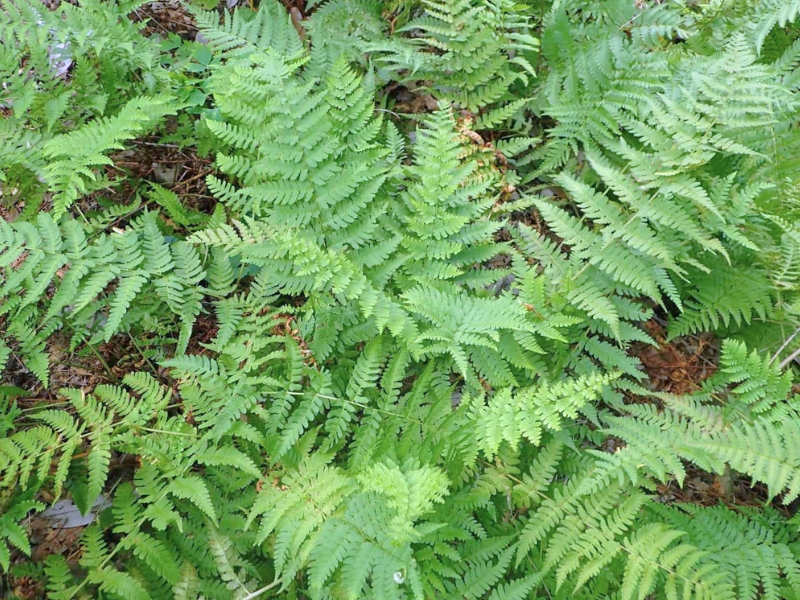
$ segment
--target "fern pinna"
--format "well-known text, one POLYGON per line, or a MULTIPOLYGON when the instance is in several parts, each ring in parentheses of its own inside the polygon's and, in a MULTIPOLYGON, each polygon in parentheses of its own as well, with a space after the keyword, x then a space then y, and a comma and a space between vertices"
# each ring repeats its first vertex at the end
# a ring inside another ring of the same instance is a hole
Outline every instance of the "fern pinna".
POLYGON ((0 385, 0 567, 52 599, 101 598, 527 599, 800 598, 800 536, 789 511, 800 494, 800 406, 794 390, 800 241, 795 213, 799 43, 796 3, 447 0, 327 0, 288 10, 275 0, 227 11, 190 9, 200 34, 195 42, 140 34, 136 2, 66 4, 53 11, 15 0, 0 21, 4 75, 0 153, 0 363, 11 373, 32 374, 0 385), (127 176, 132 192, 125 202, 95 211, 98 190, 118 186, 116 153, 143 134, 146 145, 192 147, 213 152, 213 172, 205 174, 204 205, 175 189, 127 176), (684 395, 654 389, 636 354, 702 330, 724 336, 715 373, 684 395), (82 531, 75 553, 40 556, 28 518, 66 497, 82 512, 100 511, 82 531), (102 356, 109 344, 129 347, 137 362, 105 365, 105 382, 60 388, 55 368, 62 354, 102 356), (674 501, 664 490, 684 486, 697 473, 761 490, 761 505, 743 506, 722 492, 716 506, 674 501), (107 61, 92 43, 114 46, 107 61), (644 324, 665 318, 663 331, 644 324))

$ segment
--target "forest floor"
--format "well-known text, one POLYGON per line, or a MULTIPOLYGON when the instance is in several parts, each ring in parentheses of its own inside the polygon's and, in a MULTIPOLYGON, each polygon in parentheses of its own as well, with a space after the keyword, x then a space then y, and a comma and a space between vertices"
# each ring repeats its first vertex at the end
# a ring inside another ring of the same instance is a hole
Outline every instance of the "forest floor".
MULTIPOLYGON (((629 353, 638 358, 647 377, 646 387, 655 391, 678 395, 691 393, 700 389, 702 382, 713 375, 718 367, 720 352, 719 340, 712 335, 705 333, 677 338, 671 341, 666 340, 666 320, 656 316, 645 324, 646 331, 659 345, 655 346, 636 342, 629 353)), ((763 506, 770 501, 766 487, 760 484, 753 485, 749 478, 733 473, 733 481, 725 485, 720 477, 687 464, 687 476, 682 488, 675 480, 658 486, 659 499, 665 503, 689 503, 711 506, 723 502, 731 506, 763 506)), ((786 507, 776 502, 773 507, 788 513, 786 507)))
MULTIPOLYGON (((57 391, 65 386, 90 390, 99 384, 116 383, 128 372, 145 369, 164 380, 162 371, 152 366, 131 337, 119 336, 93 350, 82 347, 71 353, 68 337, 54 337, 49 349, 52 366, 50 385, 45 389, 20 362, 11 362, 4 373, 3 380, 27 392, 17 400, 23 409, 42 401, 57 402, 57 391)), ((157 183, 173 191, 191 207, 210 214, 214 203, 205 186, 205 176, 212 172, 212 160, 199 156, 191 149, 160 143, 156 137, 134 141, 131 148, 114 156, 115 165, 106 174, 113 179, 116 168, 135 177, 124 180, 141 182, 141 187, 132 187, 129 183, 103 191, 104 198, 116 204, 130 205, 136 195, 146 190, 148 180, 157 183)), ((666 320, 655 317, 645 324, 646 332, 659 343, 657 347, 637 342, 631 349, 631 354, 640 360, 650 389, 673 394, 692 393, 717 370, 720 349, 718 340, 709 334, 694 335, 667 341, 665 332, 666 320)), ((723 486, 718 476, 687 466, 687 477, 682 488, 675 481, 657 487, 662 503, 684 502, 708 506, 724 502, 732 506, 762 506, 770 501, 766 489, 734 474, 732 485, 723 486)), ((145 34, 175 34, 186 40, 194 40, 197 32, 193 18, 177 0, 164 0, 150 3, 138 9, 135 18, 146 23, 145 34)), ((65 526, 64 521, 40 516, 29 523, 34 559, 41 560, 53 552, 66 555, 76 551, 83 526, 65 526)), ((412 94, 403 87, 388 89, 404 113, 420 113, 435 110, 436 102, 432 97, 412 94)), ((213 320, 200 318, 189 348, 197 350, 214 336, 213 320)), ((18 577, 11 584, 19 598, 37 598, 41 592, 39 583, 26 577, 18 577)), ((112 466, 121 473, 135 469, 135 457, 123 457, 112 466)), ((98 208, 95 197, 89 197, 80 208, 89 213, 98 208)), ((304 12, 304 2, 283 0, 287 7, 304 12)), ((540 227, 541 223, 532 212, 525 220, 532 226, 540 227)), ((786 511, 785 507, 773 501, 775 509, 786 511)), ((4 218, 13 219, 14 214, 0 214, 4 218)), ((145 201, 136 211, 148 206, 145 201)))

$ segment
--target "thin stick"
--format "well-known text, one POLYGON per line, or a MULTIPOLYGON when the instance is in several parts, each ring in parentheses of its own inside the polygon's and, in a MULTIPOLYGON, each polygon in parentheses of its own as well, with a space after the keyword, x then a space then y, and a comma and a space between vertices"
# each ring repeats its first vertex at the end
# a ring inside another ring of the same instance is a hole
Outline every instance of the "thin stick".
POLYGON ((800 355, 800 347, 791 354, 779 364, 779 369, 783 369, 790 363, 800 355))
POLYGON ((772 364, 782 352, 800 332, 800 327, 798 327, 792 335, 787 339, 785 341, 781 346, 770 359, 769 364, 772 364))
POLYGON ((95 355, 99 360, 103 366, 109 379, 115 383, 119 383, 119 379, 112 372, 110 367, 105 359, 93 345, 89 344, 84 335, 79 333, 71 324, 69 321, 64 321, 67 326, 77 335, 81 335, 81 340, 95 355))
POLYGON ((251 600, 257 597, 275 587, 281 583, 281 579, 278 579, 273 582, 245 596, 242 600, 251 600))

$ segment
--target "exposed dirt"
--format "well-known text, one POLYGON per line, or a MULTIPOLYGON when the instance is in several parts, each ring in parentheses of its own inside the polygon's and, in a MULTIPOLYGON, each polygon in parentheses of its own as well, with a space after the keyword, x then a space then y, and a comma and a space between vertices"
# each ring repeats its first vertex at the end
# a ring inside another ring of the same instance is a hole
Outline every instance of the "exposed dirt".
POLYGON ((131 16, 132 20, 146 23, 143 31, 144 35, 160 35, 165 37, 172 33, 188 40, 194 40, 197 32, 197 28, 193 17, 179 0, 161 0, 151 2, 135 10, 131 16))
MULTIPOLYGON (((667 504, 678 503, 691 503, 706 506, 713 506, 722 503, 732 507, 741 506, 762 507, 768 503, 769 496, 767 488, 761 484, 753 484, 748 477, 734 473, 730 488, 726 489, 723 479, 713 474, 698 469, 692 465, 685 465, 687 474, 682 488, 674 481, 658 485, 657 489, 660 501, 667 504)), ((772 506, 791 517, 791 510, 778 501, 773 501, 772 506)))
POLYGON ((207 213, 212 212, 216 202, 208 192, 205 180, 206 176, 214 172, 212 167, 213 159, 209 157, 201 157, 193 147, 181 148, 177 145, 160 143, 157 137, 152 136, 132 142, 130 149, 112 158, 117 166, 122 168, 141 180, 152 181, 169 189, 180 197, 183 205, 188 208, 207 213))
MULTIPOLYGON (((656 317, 645 323, 645 331, 659 343, 658 348, 638 342, 631 347, 631 354, 639 358, 648 377, 646 384, 651 390, 679 395, 690 394, 698 390, 703 382, 717 371, 720 353, 720 342, 713 334, 704 333, 683 337, 667 342, 665 331, 666 320, 656 317)), ((724 503, 730 506, 763 506, 769 503, 768 489, 760 484, 753 484, 749 477, 733 472, 728 480, 715 474, 703 471, 691 464, 685 464, 686 477, 682 488, 676 480, 657 486, 660 501, 666 503, 690 503, 708 506, 724 503)), ((771 503, 777 509, 789 515, 791 510, 776 500, 771 503)), ((653 402, 653 399, 637 398, 633 401, 653 402)))
POLYGON ((156 204, 148 200, 149 182, 156 183, 172 191, 180 197, 182 205, 189 209, 210 214, 216 205, 216 200, 208 192, 204 178, 214 171, 211 158, 199 156, 195 148, 180 148, 177 144, 159 143, 159 136, 150 136, 128 142, 129 148, 109 156, 115 164, 104 167, 104 174, 110 186, 80 198, 75 204, 73 210, 90 217, 105 206, 131 206, 131 211, 121 215, 105 228, 122 227, 128 219, 136 217, 146 208, 156 204), (136 205, 137 195, 141 203, 136 205))
POLYGON ((700 383, 716 372, 719 358, 719 342, 713 335, 704 333, 679 338, 670 342, 666 342, 665 322, 655 317, 646 323, 644 329, 660 346, 655 347, 642 343, 632 345, 631 354, 639 358, 648 376, 650 388, 656 391, 674 394, 688 394, 699 389, 700 383))
POLYGON ((50 364, 50 380, 49 391, 51 395, 55 396, 59 389, 68 387, 89 391, 101 383, 111 382, 112 378, 105 371, 104 366, 98 357, 85 349, 74 353, 69 353, 69 343, 66 335, 56 335, 49 344, 50 364))
MULTIPOLYGON (((13 586, 12 591, 15 597, 21 600, 32 600, 40 598, 44 598, 44 582, 29 576, 13 577, 13 586)), ((0 592, 4 589, 0 583, 0 592)))
POLYGON ((200 314, 196 320, 193 328, 192 337, 190 338, 187 350, 187 354, 204 354, 209 351, 203 345, 211 342, 217 334, 219 330, 217 320, 210 314, 200 314))
POLYGON ((48 519, 36 518, 29 523, 30 538, 33 548, 32 559, 39 562, 52 554, 65 554, 68 563, 76 562, 74 555, 78 552, 78 542, 85 528, 81 527, 74 527, 52 526, 55 524, 48 519))
MULTIPOLYGON (((306 7, 306 0, 281 0, 282 4, 289 10, 296 9, 305 14, 307 10, 306 7)), ((242 0, 242 4, 247 0, 242 0)))
POLYGON ((17 354, 13 353, 5 368, 0 374, 0 382, 20 388, 28 391, 28 395, 15 399, 22 408, 29 408, 40 403, 57 401, 59 389, 68 387, 90 391, 100 383, 112 383, 116 377, 107 372, 98 357, 85 349, 78 348, 76 352, 70 353, 68 335, 59 333, 49 340, 46 349, 49 355, 50 364, 49 373, 49 384, 46 388, 27 368, 17 354))
POLYGON ((426 114, 435 111, 438 107, 437 100, 430 94, 423 89, 417 90, 398 83, 391 83, 383 89, 381 93, 385 96, 389 96, 390 100, 390 104, 393 113, 404 115, 411 115, 426 114))

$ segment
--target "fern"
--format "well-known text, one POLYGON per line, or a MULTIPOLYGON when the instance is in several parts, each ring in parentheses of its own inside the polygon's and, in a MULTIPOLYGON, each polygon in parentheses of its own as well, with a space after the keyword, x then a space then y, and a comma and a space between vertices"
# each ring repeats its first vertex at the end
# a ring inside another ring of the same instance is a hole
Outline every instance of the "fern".
POLYGON ((526 84, 537 75, 531 63, 538 48, 538 41, 531 33, 532 28, 528 16, 517 11, 510 2, 477 2, 466 0, 426 0, 421 3, 423 12, 397 31, 409 35, 410 40, 395 44, 383 42, 367 46, 367 49, 377 53, 379 61, 392 71, 410 70, 400 81, 434 80, 433 92, 439 97, 473 111, 490 104, 509 99, 516 82, 526 84))
MULTIPOLYGON (((169 75, 157 59, 159 41, 140 35, 142 25, 126 18, 136 3, 124 2, 87 2, 78 7, 64 3, 57 11, 45 10, 41 4, 27 0, 16 0, 8 3, 0 19, 0 36, 3 40, 4 54, 0 66, 0 76, 6 84, 0 99, 0 105, 14 110, 4 122, 0 154, 3 158, 4 194, 26 200, 27 215, 32 217, 43 202, 49 173, 59 190, 59 205, 65 209, 78 189, 97 178, 91 168, 109 160, 90 151, 91 146, 81 147, 82 141, 96 142, 77 133, 85 126, 95 135, 103 118, 113 115, 132 97, 145 94, 154 95, 152 109, 159 111, 165 110, 164 102, 169 86, 169 75), (76 173, 68 174, 69 165, 51 160, 81 154, 86 162, 80 166, 90 181, 76 173), (77 145, 61 146, 55 139, 75 141, 77 145), (62 137, 73 132, 79 137, 62 137), (27 67, 20 71, 21 60, 27 67)), ((129 126, 143 125, 143 101, 132 103, 125 116, 111 120, 119 125, 125 120, 129 126), (137 113, 133 107, 142 104, 137 113)), ((116 135, 128 135, 119 130, 116 135)))
POLYGON ((710 274, 699 273, 692 278, 696 286, 690 293, 690 298, 686 302, 686 311, 670 324, 669 334, 672 338, 703 330, 713 330, 724 329, 732 324, 739 325, 748 323, 756 317, 766 319, 771 312, 772 304, 769 293, 770 287, 763 272, 757 269, 748 269, 741 267, 734 269, 721 265, 714 265, 710 274))
POLYGON ((655 505, 652 511, 668 523, 686 532, 697 544, 698 550, 708 552, 708 560, 725 567, 733 577, 736 598, 756 598, 762 589, 764 597, 779 598, 784 592, 784 581, 788 582, 788 588, 794 591, 798 585, 798 565, 796 556, 786 543, 792 534, 781 532, 773 538, 763 528, 765 519, 746 510, 739 514, 723 506, 707 508, 683 505, 668 508, 655 505))
POLYGON ((49 598, 252 598, 270 595, 313 599, 470 598, 682 599, 789 598, 800 595, 796 521, 766 505, 745 509, 734 496, 709 507, 672 502, 663 487, 694 485, 697 478, 752 479, 755 497, 792 504, 800 493, 798 407, 791 364, 799 315, 797 214, 798 12, 793 3, 566 1, 513 3, 502 0, 323 0, 287 8, 273 0, 230 12, 191 10, 199 33, 194 43, 141 24, 141 1, 65 3, 52 11, 26 0, 13 0, 0 18, 3 123, 0 127, 0 355, 5 383, 0 388, 0 565, 10 576, 41 579, 49 598), (636 356, 676 338, 712 331, 723 337, 717 371, 685 396, 658 391, 636 356), (161 187, 117 168, 125 145, 144 135, 134 156, 155 160, 172 146, 214 159, 203 190, 161 187), (85 514, 101 496, 102 507, 75 545, 74 557, 50 556, 39 566, 27 522, 49 502, 68 498, 85 514), (126 191, 124 203, 95 197, 104 186, 126 191))
POLYGON ((760 52, 763 46, 765 39, 772 29, 777 25, 782 27, 795 20, 800 14, 800 6, 796 2, 780 3, 767 2, 764 6, 759 6, 754 12, 753 19, 750 24, 751 30, 751 35, 753 39, 756 51, 760 52))
POLYGON ((483 451, 490 457, 497 454, 501 443, 508 443, 512 448, 518 446, 523 436, 533 445, 540 445, 543 431, 559 432, 569 420, 576 419, 580 411, 592 414, 592 409, 588 406, 597 399, 603 387, 615 379, 614 375, 594 373, 579 379, 552 383, 544 382, 538 387, 522 390, 514 395, 507 389, 493 397, 487 406, 481 403, 474 409, 479 433, 479 443, 483 451))
POLYGON ((203 295, 195 288, 205 275, 199 257, 193 249, 178 242, 168 245, 153 213, 143 217, 128 231, 99 236, 90 243, 82 227, 76 221, 66 221, 61 229, 47 213, 41 213, 35 226, 28 223, 0 225, 0 261, 4 274, 3 285, 0 289, 0 310, 10 316, 14 323, 6 333, 22 346, 24 356, 39 379, 48 383, 47 361, 44 348, 48 338, 67 321, 75 331, 85 327, 87 333, 95 333, 89 340, 109 340, 116 332, 132 326, 129 310, 135 302, 143 302, 146 312, 157 313, 163 306, 180 317, 184 327, 179 345, 185 347, 192 323, 201 310, 200 301, 203 295), (41 311, 36 310, 42 298, 48 299, 44 291, 53 284, 57 289, 41 311), (117 288, 110 294, 103 293, 110 283, 117 288))
POLYGON ((59 218, 81 194, 89 190, 88 184, 97 184, 97 176, 90 168, 112 163, 106 154, 115 149, 123 149, 122 142, 145 132, 166 115, 174 114, 176 107, 173 99, 168 96, 142 97, 128 102, 115 117, 99 119, 76 131, 52 138, 42 150, 49 162, 43 172, 43 176, 53 191, 54 215, 59 218))
POLYGON ((10 510, 6 511, 0 520, 0 565, 7 573, 11 562, 11 547, 29 556, 31 553, 31 546, 26 531, 19 523, 31 510, 42 510, 45 505, 30 498, 30 494, 22 494, 23 497, 16 500, 10 510))

